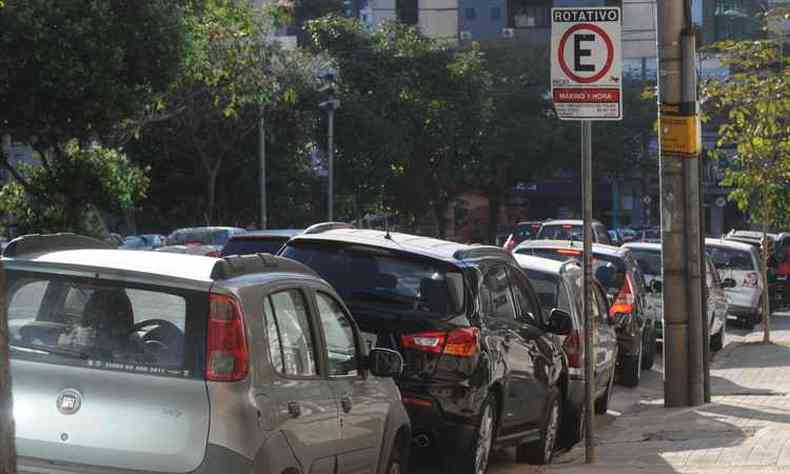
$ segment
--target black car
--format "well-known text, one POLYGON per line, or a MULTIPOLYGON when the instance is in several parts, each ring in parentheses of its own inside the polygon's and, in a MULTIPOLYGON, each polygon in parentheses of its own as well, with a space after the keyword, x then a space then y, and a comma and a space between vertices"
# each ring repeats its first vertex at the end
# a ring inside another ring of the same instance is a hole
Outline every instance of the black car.
POLYGON ((336 288, 348 305, 369 346, 398 350, 406 360, 403 374, 396 379, 411 421, 416 446, 440 451, 445 472, 484 474, 492 446, 516 445, 517 461, 541 464, 550 463, 557 442, 563 399, 567 384, 567 361, 558 336, 569 334, 572 324, 569 314, 558 310, 546 315, 526 275, 509 252, 496 247, 466 245, 411 235, 359 229, 340 229, 293 237, 279 254, 310 266, 336 288))
POLYGON ((243 255, 261 253, 265 253, 276 254, 289 239, 304 232, 304 229, 272 229, 274 230, 251 231, 241 234, 234 235, 226 242, 221 251, 220 256, 223 257, 230 255, 243 255))
MULTIPOLYGON (((595 276, 605 288, 610 301, 609 317, 616 329, 619 349, 617 381, 626 386, 637 386, 641 378, 641 370, 649 370, 654 364, 657 346, 656 322, 658 309, 647 296, 648 290, 645 285, 644 277, 630 249, 600 244, 593 244, 593 255, 595 276)), ((547 241, 530 241, 522 243, 513 253, 531 255, 563 261, 569 259, 581 259, 584 255, 580 242, 547 241)))

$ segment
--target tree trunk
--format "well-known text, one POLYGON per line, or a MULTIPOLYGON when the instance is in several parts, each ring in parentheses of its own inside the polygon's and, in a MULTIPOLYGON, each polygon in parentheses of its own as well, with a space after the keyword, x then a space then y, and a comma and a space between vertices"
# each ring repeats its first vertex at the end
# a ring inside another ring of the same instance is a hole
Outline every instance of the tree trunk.
POLYGON ((434 210, 436 221, 437 231, 439 239, 446 239, 447 231, 447 223, 445 218, 445 214, 448 207, 447 201, 443 199, 439 199, 434 206, 434 210))
POLYGON ((0 474, 16 474, 16 466, 15 437, 12 400, 10 365, 9 361, 7 320, 6 307, 6 293, 5 274, 2 268, 2 261, 0 261, 0 474))
POLYGON ((215 212, 216 186, 219 168, 218 166, 208 170, 207 197, 207 208, 205 212, 206 225, 212 225, 214 220, 215 212))
POLYGON ((498 228, 501 203, 502 203, 502 196, 500 190, 495 190, 488 194, 489 201, 487 234, 486 239, 488 244, 495 245, 496 243, 496 236, 498 228))
POLYGON ((772 203, 767 199, 762 200, 766 208, 763 213, 762 226, 762 258, 763 262, 762 277, 765 287, 763 298, 763 342, 767 344, 770 343, 770 322, 771 316, 770 299, 770 295, 768 283, 768 265, 769 247, 767 237, 768 213, 772 203))

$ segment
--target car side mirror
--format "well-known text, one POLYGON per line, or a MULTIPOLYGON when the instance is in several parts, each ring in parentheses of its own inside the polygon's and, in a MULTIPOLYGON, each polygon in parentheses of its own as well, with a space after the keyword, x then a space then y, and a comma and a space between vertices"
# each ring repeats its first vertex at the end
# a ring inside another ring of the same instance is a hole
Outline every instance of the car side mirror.
POLYGON ((404 362, 400 353, 389 349, 381 348, 374 348, 369 351, 367 362, 368 369, 374 376, 381 377, 394 377, 398 376, 402 373, 404 362))
POLYGON ((658 294, 662 293, 663 289, 663 284, 661 280, 655 279, 651 281, 650 288, 652 292, 658 294))
POLYGON ((573 328, 572 320, 569 312, 556 308, 551 311, 549 322, 549 330, 553 333, 559 335, 569 335, 573 328))
POLYGON ((731 278, 727 278, 721 282, 721 288, 724 289, 729 289, 734 288, 737 286, 737 282, 733 279, 731 278))

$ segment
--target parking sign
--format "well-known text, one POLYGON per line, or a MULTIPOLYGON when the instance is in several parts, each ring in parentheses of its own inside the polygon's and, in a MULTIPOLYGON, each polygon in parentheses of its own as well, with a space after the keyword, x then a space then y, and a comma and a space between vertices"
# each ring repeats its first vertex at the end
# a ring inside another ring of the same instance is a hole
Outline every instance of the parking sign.
POLYGON ((621 12, 619 7, 591 7, 587 8, 552 8, 551 91, 558 118, 565 120, 622 120, 621 12))

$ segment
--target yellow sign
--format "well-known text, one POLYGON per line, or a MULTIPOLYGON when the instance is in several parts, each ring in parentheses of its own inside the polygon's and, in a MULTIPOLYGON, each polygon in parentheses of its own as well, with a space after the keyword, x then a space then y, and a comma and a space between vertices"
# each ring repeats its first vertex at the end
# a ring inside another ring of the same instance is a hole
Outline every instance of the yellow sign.
POLYGON ((670 115, 663 114, 660 118, 660 143, 662 153, 676 154, 691 158, 697 158, 701 151, 701 129, 699 115, 684 116, 670 115))

